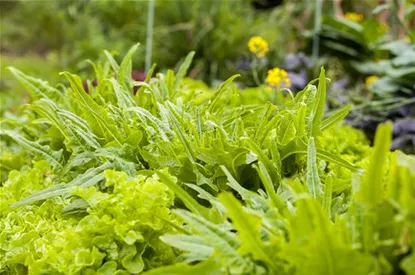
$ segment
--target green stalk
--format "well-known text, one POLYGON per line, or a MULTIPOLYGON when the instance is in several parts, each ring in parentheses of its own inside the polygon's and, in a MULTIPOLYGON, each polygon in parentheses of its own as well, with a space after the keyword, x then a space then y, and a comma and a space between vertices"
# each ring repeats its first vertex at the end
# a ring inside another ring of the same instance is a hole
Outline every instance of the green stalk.
POLYGON ((145 68, 146 74, 149 70, 151 65, 152 47, 153 32, 154 22, 154 0, 149 0, 148 10, 147 25, 146 47, 145 68))
POLYGON ((321 22, 322 4, 322 0, 316 0, 315 14, 314 23, 314 31, 313 42, 312 55, 313 63, 315 64, 318 58, 319 54, 319 33, 321 26, 321 22))
POLYGON ((257 65, 258 65, 257 62, 257 57, 255 57, 255 59, 253 61, 253 75, 255 83, 258 87, 261 86, 261 83, 258 76, 257 65))

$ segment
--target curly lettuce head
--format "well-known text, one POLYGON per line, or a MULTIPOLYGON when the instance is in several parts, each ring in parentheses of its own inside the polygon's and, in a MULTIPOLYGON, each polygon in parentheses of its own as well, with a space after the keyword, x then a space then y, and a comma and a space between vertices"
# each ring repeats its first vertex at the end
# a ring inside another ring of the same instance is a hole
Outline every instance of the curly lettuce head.
POLYGON ((78 187, 73 190, 75 197, 71 199, 55 198, 49 199, 37 205, 28 205, 14 209, 8 208, 9 204, 36 191, 51 185, 53 176, 47 173, 51 169, 42 161, 23 173, 13 172, 4 186, 0 188, 0 195, 3 200, 0 224, 1 254, 5 255, 0 261, 0 273, 13 274, 137 274, 149 268, 171 263, 175 258, 174 250, 159 240, 160 235, 173 231, 175 224, 180 225, 175 216, 169 211, 174 202, 174 193, 155 177, 138 176, 130 179, 125 173, 109 170, 105 171, 106 185, 105 193, 94 187, 84 188, 78 187), (80 198, 85 200, 88 206, 86 215, 62 215, 62 210, 72 201, 80 198))

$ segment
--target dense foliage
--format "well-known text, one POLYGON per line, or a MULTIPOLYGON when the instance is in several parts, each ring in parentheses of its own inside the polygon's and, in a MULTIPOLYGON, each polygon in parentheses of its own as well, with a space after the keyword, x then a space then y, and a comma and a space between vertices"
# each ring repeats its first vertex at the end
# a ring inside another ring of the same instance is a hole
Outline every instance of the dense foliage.
POLYGON ((216 1, 212 0, 196 1, 181 0, 169 1, 154 1, 155 21, 150 35, 148 22, 148 1, 84 0, 51 0, 46 2, 13 0, 0 2, 1 16, 0 48, 2 63, 0 85, 1 112, 16 105, 20 95, 12 98, 5 95, 12 90, 15 94, 19 89, 3 68, 10 65, 24 69, 29 74, 57 84, 57 72, 65 69, 78 74, 83 78, 91 77, 91 71, 84 61, 86 58, 96 61, 103 49, 113 49, 114 60, 121 61, 122 56, 118 54, 127 51, 131 44, 152 38, 152 51, 141 47, 137 56, 133 61, 133 69, 144 76, 145 59, 151 57, 152 62, 158 64, 158 71, 163 72, 169 68, 177 68, 182 59, 191 49, 195 51, 194 61, 188 75, 214 85, 238 73, 243 76, 235 81, 246 87, 260 87, 266 79, 267 71, 275 67, 287 70, 292 92, 300 91, 318 72, 320 66, 325 66, 327 76, 334 82, 328 91, 328 111, 334 111, 350 103, 354 105, 347 118, 347 123, 364 131, 372 142, 377 125, 388 120, 394 121, 392 148, 402 150, 407 153, 415 153, 415 121, 414 80, 415 3, 411 0, 370 1, 322 1, 321 6, 315 1, 280 1, 250 0, 216 1), (267 43, 267 53, 250 54, 247 47, 251 38, 261 36, 267 43))
MULTIPOLYGON (((37 52, 43 55, 52 52, 57 52, 59 66, 78 70, 84 66, 80 62, 87 58, 94 60, 105 49, 111 49, 118 52, 126 52, 130 46, 138 41, 146 42, 148 1, 80 0, 53 1, 44 2, 34 1, 19 1, 0 3, 0 7, 6 11, 1 19, 2 29, 0 36, 1 51, 16 55, 29 52, 37 52)), ((289 33, 290 29, 281 27, 290 20, 290 12, 279 10, 258 12, 252 8, 251 1, 240 0, 234 1, 220 1, 210 0, 198 1, 176 0, 174 1, 155 1, 155 17, 153 32, 153 46, 152 61, 162 68, 174 67, 182 57, 192 50, 196 51, 192 75, 209 82, 219 79, 225 79, 237 71, 236 63, 245 54, 245 45, 251 35, 255 34, 265 36, 271 43, 284 44, 283 38, 289 33)), ((145 47, 141 47, 139 56, 134 59, 133 66, 138 69, 144 69, 145 47)), ((274 55, 283 55, 282 47, 273 50, 274 55)))
POLYGON ((0 274, 260 274, 389 274, 401 271, 414 275, 415 257, 412 251, 415 231, 415 158, 399 152, 389 152, 391 141, 391 124, 380 125, 376 136, 374 148, 370 147, 363 134, 341 123, 351 107, 347 106, 329 116, 325 115, 327 79, 323 68, 319 77, 294 96, 289 91, 279 90, 284 104, 274 105, 268 100, 274 96, 264 87, 242 90, 232 83, 236 74, 213 91, 202 83, 185 78, 194 53, 190 53, 176 72, 171 70, 151 78, 154 66, 143 83, 131 80, 132 57, 137 48, 135 44, 119 65, 108 52, 106 63, 91 64, 96 74, 97 87, 88 82, 88 94, 84 89, 80 77, 68 72, 61 73, 71 85, 54 87, 43 81, 26 75, 14 67, 9 69, 31 94, 31 101, 12 117, 3 117, 1 122, 0 251, 0 274), (140 87, 136 94, 132 91, 134 86, 140 87))
MULTIPOLYGON (((373 138, 377 125, 387 120, 391 120, 404 127, 394 127, 394 133, 393 148, 398 148, 409 153, 414 153, 415 143, 415 132, 413 128, 415 121, 415 33, 413 27, 415 23, 415 5, 409 1, 401 1, 405 11, 401 22, 391 26, 372 17, 361 14, 351 14, 361 19, 339 18, 325 15, 322 19, 322 26, 319 36, 321 43, 320 49, 324 54, 331 70, 330 76, 337 80, 331 92, 330 104, 333 108, 351 103, 355 105, 348 118, 349 124, 364 130, 369 137, 373 138), (398 25, 404 29, 406 37, 395 38, 398 25)), ((379 6, 373 12, 379 11, 383 7, 379 6)), ((390 17, 397 16, 392 11, 390 17)), ((390 1, 396 3, 399 1, 390 1)))

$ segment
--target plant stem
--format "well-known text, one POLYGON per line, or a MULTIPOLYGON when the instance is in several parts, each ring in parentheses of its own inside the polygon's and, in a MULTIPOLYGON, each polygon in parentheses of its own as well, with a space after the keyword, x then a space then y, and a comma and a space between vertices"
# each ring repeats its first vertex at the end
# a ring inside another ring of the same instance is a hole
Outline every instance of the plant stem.
POLYGON ((261 86, 261 82, 259 80, 257 69, 257 59, 256 56, 253 62, 253 75, 255 83, 257 86, 261 86))
POLYGON ((316 0, 314 27, 313 47, 312 51, 312 55, 313 63, 315 64, 317 60, 319 53, 319 33, 321 26, 321 20, 322 4, 322 0, 316 0))
POLYGON ((147 25, 146 47, 145 70, 146 74, 149 71, 151 63, 152 49, 153 30, 154 24, 154 0, 149 0, 148 10, 147 25))

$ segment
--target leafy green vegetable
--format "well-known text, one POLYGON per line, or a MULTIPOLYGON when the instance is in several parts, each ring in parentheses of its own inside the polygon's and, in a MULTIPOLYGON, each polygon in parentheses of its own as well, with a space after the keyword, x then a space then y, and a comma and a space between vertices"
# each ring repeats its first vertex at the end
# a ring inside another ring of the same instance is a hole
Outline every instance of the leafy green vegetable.
MULTIPOLYGON (((170 263, 174 260, 174 252, 159 241, 158 236, 163 233, 172 232, 175 224, 179 225, 178 221, 171 213, 169 209, 173 204, 173 193, 163 184, 154 177, 139 176, 135 178, 128 178, 127 174, 110 170, 105 171, 106 186, 113 191, 107 192, 100 192, 94 187, 77 187, 72 190, 72 194, 85 200, 88 212, 87 216, 79 216, 67 217, 61 215, 62 207, 71 200, 49 199, 37 206, 26 206, 15 211, 7 211, 2 214, 0 225, 2 232, 2 245, 0 249, 6 255, 1 261, 3 268, 3 273, 9 271, 26 266, 30 274, 79 274, 107 269, 119 272, 123 270, 130 274, 140 273, 146 267, 157 266, 170 263), (143 259, 143 254, 146 254, 146 264, 143 259), (17 234, 22 231, 27 233, 17 234)), ((13 201, 13 196, 22 196, 16 190, 23 181, 30 188, 36 188, 37 180, 45 185, 50 184, 50 180, 44 178, 44 170, 49 168, 44 163, 39 163, 30 172, 10 177, 5 187, 1 187, 2 202, 13 201)), ((5 204, 3 209, 9 208, 5 204)))
POLYGON ((100 83, 85 92, 78 76, 64 71, 71 87, 62 87, 59 98, 47 84, 17 73, 18 79, 32 89, 32 101, 15 120, 5 117, 1 122, 1 153, 0 161, 3 181, 0 186, 0 274, 241 274, 386 274, 401 271, 412 272, 415 201, 415 158, 399 152, 389 152, 391 137, 391 124, 382 125, 378 130, 374 148, 370 147, 363 134, 341 123, 350 107, 345 108, 325 118, 326 78, 322 68, 317 88, 312 82, 293 98, 289 98, 278 108, 266 100, 269 96, 263 88, 240 90, 232 82, 238 75, 231 77, 216 90, 196 81, 184 78, 194 53, 189 54, 177 72, 160 73, 142 83, 138 94, 133 94, 134 81, 129 77, 135 44, 120 64, 106 51, 107 62, 93 66, 100 83))

